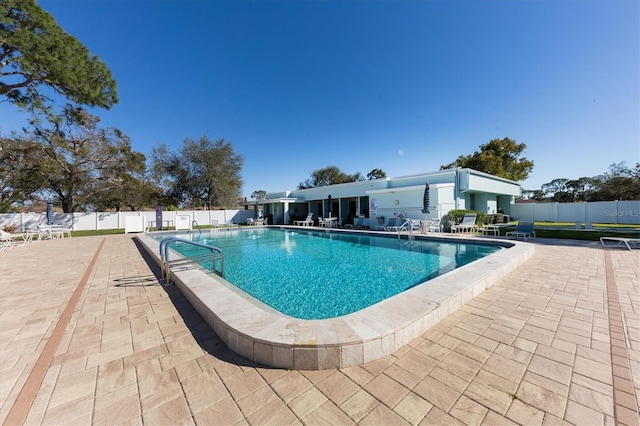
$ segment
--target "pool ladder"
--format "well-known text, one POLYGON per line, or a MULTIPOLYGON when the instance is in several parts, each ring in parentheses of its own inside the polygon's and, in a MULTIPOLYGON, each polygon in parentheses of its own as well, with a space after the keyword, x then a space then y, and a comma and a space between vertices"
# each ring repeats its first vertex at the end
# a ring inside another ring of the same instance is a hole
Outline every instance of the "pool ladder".
POLYGON ((403 224, 397 229, 398 237, 399 240, 400 238, 401 232, 403 228, 409 229, 408 230, 408 240, 412 240, 414 238, 412 233, 414 224, 412 219, 408 218, 407 218, 403 224))
POLYGON ((196 242, 175 237, 167 237, 160 241, 160 254, 162 262, 161 268, 162 270, 162 277, 168 285, 170 284, 171 276, 171 267, 176 266, 199 265, 199 262, 212 261, 212 272, 224 278, 224 258, 222 250, 220 248, 196 242), (209 252, 190 256, 186 256, 171 260, 170 257, 170 246, 175 243, 181 243, 190 245, 205 249, 209 252))
MULTIPOLYGON (((199 232, 200 235, 201 233, 201 229, 197 221, 195 220, 193 220, 192 223, 192 228, 197 228, 199 232)), ((189 233, 191 230, 188 231, 188 232, 189 233)))

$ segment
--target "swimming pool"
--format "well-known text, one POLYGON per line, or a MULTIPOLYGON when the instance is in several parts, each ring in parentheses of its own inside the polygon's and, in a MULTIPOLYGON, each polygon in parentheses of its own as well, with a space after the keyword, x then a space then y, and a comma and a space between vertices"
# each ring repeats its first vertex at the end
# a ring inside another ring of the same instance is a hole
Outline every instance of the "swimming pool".
MULTIPOLYGON (((303 319, 327 319, 349 314, 365 308, 415 286, 500 250, 500 246, 463 242, 441 242, 429 240, 411 240, 379 235, 336 233, 313 230, 261 228, 232 232, 185 233, 178 237, 221 248, 225 259, 225 279, 247 293, 284 314, 303 319)), ((175 244, 173 248, 182 255, 189 256, 202 253, 203 249, 193 245, 175 244)))
MULTIPOLYGON (((241 290, 215 274, 206 273, 200 268, 172 270, 171 280, 224 343, 233 351, 246 358, 260 364, 280 368, 307 369, 331 369, 363 364, 392 354, 434 326, 512 271, 535 253, 533 244, 511 240, 491 240, 486 238, 432 234, 428 237, 416 235, 415 240, 433 240, 443 242, 489 243, 505 248, 494 253, 434 278, 423 284, 416 285, 366 308, 334 318, 308 320, 285 315, 241 290)), ((151 234, 136 234, 137 241, 157 263, 161 263, 158 240, 151 234)), ((346 232, 342 230, 330 230, 333 239, 339 233, 367 236, 367 232, 346 232)), ((271 225, 269 228, 295 231, 301 228, 271 225)), ((404 235, 400 241, 411 244, 404 235)))

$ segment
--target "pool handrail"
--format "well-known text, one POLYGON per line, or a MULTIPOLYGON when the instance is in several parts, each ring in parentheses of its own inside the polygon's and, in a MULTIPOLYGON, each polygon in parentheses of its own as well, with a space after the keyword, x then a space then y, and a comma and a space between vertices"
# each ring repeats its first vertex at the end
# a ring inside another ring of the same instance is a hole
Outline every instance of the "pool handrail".
POLYGON ((167 283, 170 283, 171 274, 170 265, 190 263, 195 263, 200 260, 212 259, 212 271, 220 276, 224 278, 224 258, 222 250, 217 247, 176 237, 168 237, 161 240, 159 248, 162 264, 162 278, 165 278, 167 283), (192 256, 187 256, 174 260, 170 260, 170 245, 177 242, 185 243, 209 250, 211 252, 204 254, 200 254, 192 256), (216 270, 216 261, 220 260, 220 269, 216 270))
MULTIPOLYGON (((192 223, 192 228, 194 228, 194 227, 198 229, 200 235, 202 233, 201 229, 197 221, 195 220, 193 220, 192 223)), ((187 232, 190 233, 191 229, 187 232)))

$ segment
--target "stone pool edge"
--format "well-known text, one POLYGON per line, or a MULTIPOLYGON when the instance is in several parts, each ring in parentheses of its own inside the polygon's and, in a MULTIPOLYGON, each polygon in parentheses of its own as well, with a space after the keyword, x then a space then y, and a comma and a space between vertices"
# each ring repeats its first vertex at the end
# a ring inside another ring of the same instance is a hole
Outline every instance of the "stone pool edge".
MULTIPOLYGON (((270 367, 309 370, 343 368, 373 361, 393 353, 419 336, 514 270, 534 254, 534 245, 522 242, 469 237, 443 237, 430 235, 428 239, 439 239, 450 242, 491 243, 509 247, 422 284, 362 310, 342 317, 322 320, 304 320, 291 317, 273 310, 240 290, 234 290, 220 277, 195 269, 172 271, 171 282, 182 292, 192 305, 230 349, 250 360, 270 367)), ((145 234, 135 236, 159 265, 159 242, 145 234)))

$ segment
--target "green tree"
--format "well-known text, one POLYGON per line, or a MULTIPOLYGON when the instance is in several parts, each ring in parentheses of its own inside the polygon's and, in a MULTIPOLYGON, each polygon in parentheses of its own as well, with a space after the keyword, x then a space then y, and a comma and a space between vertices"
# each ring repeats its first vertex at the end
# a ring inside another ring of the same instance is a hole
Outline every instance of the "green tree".
POLYGON ((152 179, 147 170, 144 154, 132 151, 124 151, 122 157, 122 162, 115 167, 104 171, 103 175, 96 183, 92 203, 96 210, 111 210, 120 211, 126 208, 132 211, 137 211, 145 207, 155 206, 160 202, 162 195, 160 188, 152 179))
POLYGON ((0 137, 0 213, 9 211, 15 204, 24 203, 32 199, 37 191, 41 189, 42 183, 39 172, 41 164, 38 157, 35 153, 39 152, 39 148, 32 138, 20 138, 15 131, 10 136, 6 137, 0 137))
POLYGON ((367 179, 370 180, 385 178, 387 177, 386 173, 382 170, 377 168, 372 170, 367 174, 367 179))
POLYGON ((234 151, 232 145, 222 138, 214 142, 206 136, 202 136, 196 141, 190 138, 185 139, 179 153, 172 153, 164 144, 154 149, 153 154, 156 177, 166 192, 168 201, 172 204, 211 208, 215 206, 236 206, 239 200, 242 183, 241 172, 244 159, 234 151))
POLYGON ((582 177, 577 179, 569 180, 565 183, 566 189, 571 195, 573 202, 590 201, 594 188, 595 181, 594 178, 582 177))
POLYGON ((546 200, 560 202, 599 201, 622 200, 640 200, 640 163, 636 163, 635 168, 630 168, 623 162, 611 164, 607 173, 593 177, 583 177, 572 180, 564 178, 557 178, 548 183, 543 184, 540 191, 533 191, 543 193, 543 197, 533 197, 537 200, 546 200))
POLYGON ((523 189, 522 192, 522 198, 524 199, 531 200, 542 201, 545 199, 545 195, 543 191, 541 190, 529 190, 523 189))
POLYGON ((546 183, 541 186, 541 190, 549 200, 557 202, 566 202, 573 201, 573 198, 567 186, 569 179, 563 178, 556 178, 550 182, 546 183))
POLYGON ((359 171, 351 175, 343 172, 336 166, 329 166, 324 168, 313 171, 310 178, 303 182, 299 182, 298 189, 305 189, 332 185, 336 184, 352 182, 364 180, 359 171))
POLYGON ((43 108, 49 99, 38 88, 44 85, 76 104, 101 107, 108 109, 118 101, 115 81, 106 65, 97 57, 91 55, 86 47, 62 29, 51 15, 38 6, 35 0, 5 0, 0 3, 0 96, 5 96, 12 102, 20 106, 38 109, 43 108))
POLYGON ((516 141, 509 138, 494 139, 486 144, 480 145, 480 151, 466 156, 461 155, 454 162, 441 166, 441 170, 453 168, 457 167, 473 169, 500 177, 516 181, 526 180, 534 165, 533 161, 531 161, 524 157, 520 158, 526 148, 526 144, 522 143, 518 144, 516 141))
POLYGON ((619 163, 610 165, 607 173, 594 178, 594 185, 595 189, 592 194, 591 201, 623 200, 640 200, 640 163, 636 163, 635 168, 632 169, 626 166, 625 161, 619 163))
POLYGON ((33 144, 30 153, 33 157, 27 162, 33 164, 37 163, 38 167, 34 172, 42 186, 40 192, 55 195, 56 203, 61 205, 65 213, 89 209, 101 194, 107 194, 119 188, 122 182, 121 176, 136 155, 132 152, 129 138, 116 128, 99 128, 99 118, 90 114, 84 108, 67 105, 60 116, 49 122, 47 127, 40 125, 38 120, 33 120, 33 130, 25 135, 24 142, 33 144))
POLYGON ((258 201, 260 201, 266 198, 266 194, 267 192, 263 190, 256 190, 251 194, 251 198, 255 199, 258 201))

